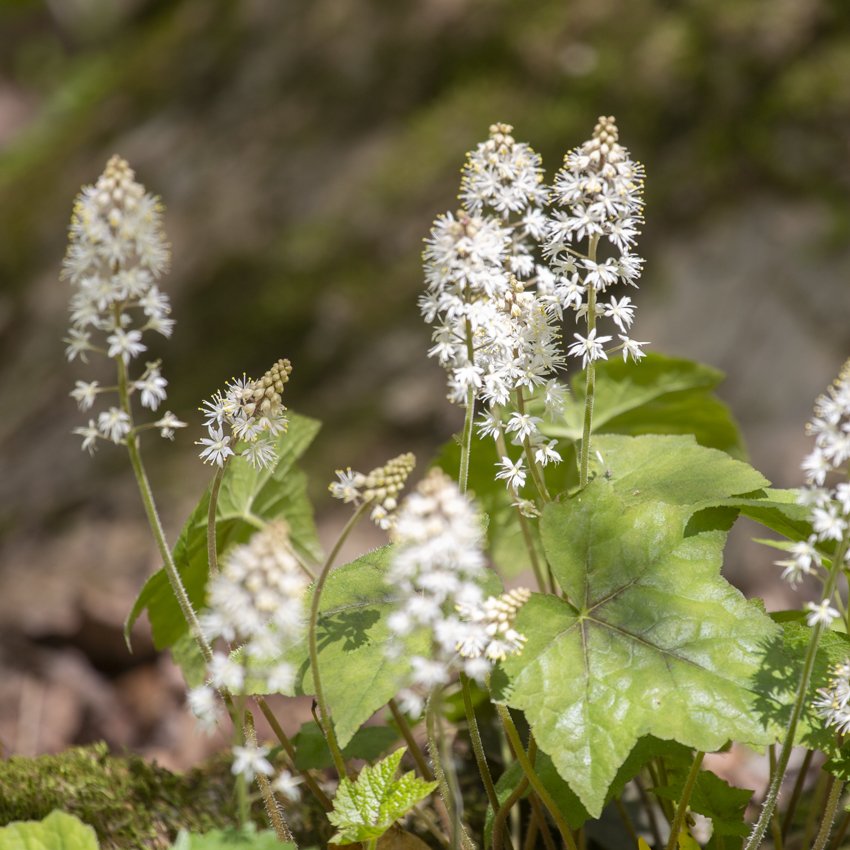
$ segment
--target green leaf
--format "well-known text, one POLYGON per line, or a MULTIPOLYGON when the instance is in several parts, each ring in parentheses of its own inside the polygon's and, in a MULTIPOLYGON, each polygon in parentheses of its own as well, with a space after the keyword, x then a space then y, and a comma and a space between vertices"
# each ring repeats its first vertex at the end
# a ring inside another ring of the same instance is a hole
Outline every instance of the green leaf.
POLYGON ((296 845, 292 843, 281 843, 273 831, 267 830, 258 832, 249 827, 243 830, 234 829, 226 830, 215 830, 202 834, 189 833, 185 830, 181 830, 171 850, 231 850, 231 848, 242 848, 242 850, 296 850, 296 845))
POLYGON ((20 821, 14 822, 0 829, 0 850, 98 850, 98 842, 94 829, 73 816, 56 809, 41 821, 20 821))
POLYGON ((752 491, 766 482, 747 465, 681 437, 606 437, 598 439, 611 478, 600 475, 570 501, 548 505, 541 521, 542 539, 551 568, 570 601, 535 594, 520 612, 516 628, 529 638, 523 653, 503 663, 504 679, 494 682, 499 700, 524 711, 539 744, 591 814, 597 817, 617 771, 639 738, 650 734, 705 751, 717 750, 730 738, 759 745, 772 739, 764 724, 772 712, 756 701, 771 702, 756 689, 756 680, 769 643, 777 638, 779 628, 719 575, 726 533, 714 530, 685 535, 688 518, 706 501, 752 491))
MULTIPOLYGON (((373 551, 333 571, 328 578, 322 595, 318 625, 319 665, 324 689, 340 745, 345 747, 363 723, 395 695, 409 668, 409 657, 413 655, 429 655, 431 638, 420 629, 404 638, 404 652, 391 656, 386 652, 391 635, 386 620, 399 604, 398 593, 384 580, 393 548, 388 546, 373 551)), ((296 694, 314 694, 314 689, 306 643, 294 649, 287 659, 297 667, 296 694)), ((488 573, 485 591, 496 596, 502 587, 493 573, 488 573)))
MULTIPOLYGON (((701 445, 722 450, 736 457, 744 457, 745 453, 739 430, 727 407, 714 396, 713 391, 723 379, 723 373, 710 367, 686 360, 651 353, 639 363, 624 363, 621 359, 599 362, 596 369, 593 428, 594 433, 616 433, 626 435, 657 434, 693 434, 701 445)), ((572 380, 572 395, 565 408, 564 423, 543 426, 546 433, 576 441, 580 440, 582 433, 585 393, 585 373, 577 373, 572 380)))
MULTIPOLYGON (((727 836, 744 836, 750 831, 744 820, 745 811, 752 797, 753 791, 732 786, 710 771, 702 769, 699 773, 689 801, 690 810, 712 819, 713 825, 713 834, 727 836)), ((681 765, 668 770, 669 785, 652 789, 657 796, 676 802, 680 799, 688 771, 689 765, 681 765)))
MULTIPOLYGON (((663 756, 667 764, 674 763, 690 764, 691 750, 674 742, 647 736, 639 741, 620 768, 606 795, 606 804, 612 799, 620 795, 625 787, 651 759, 663 756)), ((572 829, 578 829, 592 817, 580 800, 557 771, 548 755, 539 752, 535 764, 535 771, 572 829)), ((513 762, 504 772, 496 784, 497 796, 502 803, 521 780, 524 774, 518 762, 513 762)), ((485 825, 485 836, 490 840, 494 813, 488 808, 485 825)), ((524 796, 532 792, 530 787, 524 796)))
MULTIPOLYGON (((333 762, 324 736, 315 721, 309 721, 303 724, 293 740, 296 749, 295 766, 300 770, 333 768, 333 762)), ((399 732, 387 726, 367 726, 356 732, 350 742, 343 749, 343 755, 347 761, 351 759, 375 760, 399 740, 399 732)))
POLYGON ((338 831, 331 840, 336 843, 346 844, 369 841, 380 837, 401 817, 433 791, 437 787, 437 782, 425 782, 409 772, 396 779, 395 775, 406 748, 402 747, 374 766, 363 768, 355 782, 342 778, 334 800, 334 809, 328 814, 328 818, 338 831))
MULTIPOLYGON (((294 465, 314 438, 320 426, 317 421, 290 412, 288 432, 280 436, 277 445, 279 460, 274 470, 257 470, 241 457, 231 458, 220 489, 217 510, 217 545, 219 557, 232 545, 244 542, 267 522, 282 517, 289 523, 291 541, 297 554, 309 562, 321 560, 321 554, 306 488, 306 475, 294 465)), ((207 526, 210 493, 208 489, 184 526, 173 551, 174 560, 192 603, 197 609, 203 606, 208 575, 207 526)), ((125 623, 125 640, 141 612, 147 609, 155 646, 160 649, 172 646, 188 629, 163 568, 147 580, 125 623)))
MULTIPOLYGON (((393 697, 408 669, 410 654, 427 654, 430 646, 426 635, 414 633, 405 640, 405 652, 392 658, 387 652, 387 645, 392 635, 386 624, 388 616, 395 610, 398 600, 396 591, 384 581, 392 547, 382 547, 334 570, 327 579, 322 597, 318 622, 319 670, 340 746, 346 746, 363 723, 393 697)), ((295 694, 314 694, 314 688, 306 640, 287 657, 298 668, 295 694)), ((310 605, 309 595, 304 605, 310 605)))

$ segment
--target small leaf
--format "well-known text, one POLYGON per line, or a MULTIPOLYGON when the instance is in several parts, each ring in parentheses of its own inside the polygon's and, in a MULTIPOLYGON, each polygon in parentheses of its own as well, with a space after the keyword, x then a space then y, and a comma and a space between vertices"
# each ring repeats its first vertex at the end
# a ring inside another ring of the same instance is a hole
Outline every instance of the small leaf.
MULTIPOLYGON (((220 557, 230 545, 244 542, 268 521, 282 517, 289 525, 291 542, 297 554, 311 562, 319 560, 321 556, 310 503, 307 497, 306 475, 294 465, 314 438, 320 427, 317 421, 290 412, 288 431, 279 437, 277 444, 279 459, 274 470, 256 470, 242 457, 231 458, 220 489, 217 510, 217 549, 220 557)), ((183 528, 173 550, 173 558, 195 610, 203 606, 208 575, 207 522, 210 495, 209 487, 183 528)), ((125 623, 125 640, 139 615, 147 608, 155 646, 160 650, 171 646, 189 630, 163 568, 146 581, 125 623)))
POLYGON ((189 833, 185 830, 181 830, 171 850, 296 850, 296 845, 292 843, 281 843, 274 832, 269 830, 257 832, 253 828, 249 827, 243 830, 234 829, 226 830, 215 830, 202 834, 189 833))
POLYGON ((81 821, 76 817, 56 809, 41 821, 20 821, 14 822, 0 829, 0 850, 98 850, 99 845, 94 829, 81 821))
POLYGON ((379 838, 401 817, 433 791, 437 787, 437 782, 425 782, 409 772, 396 779, 395 775, 406 749, 402 747, 374 766, 363 768, 355 782, 342 778, 334 800, 334 809, 328 815, 328 819, 339 830, 331 840, 336 843, 345 844, 370 841, 379 838))
POLYGON ((682 830, 679 834, 677 841, 679 850, 700 850, 699 844, 696 842, 687 830, 682 830))

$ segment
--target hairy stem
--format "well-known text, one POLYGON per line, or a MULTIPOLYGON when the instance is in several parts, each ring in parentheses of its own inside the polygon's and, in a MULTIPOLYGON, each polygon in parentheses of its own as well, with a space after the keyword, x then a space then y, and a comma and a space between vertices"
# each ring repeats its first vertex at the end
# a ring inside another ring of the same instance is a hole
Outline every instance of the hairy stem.
POLYGON ((333 808, 333 804, 309 771, 299 770, 295 765, 296 752, 294 746, 277 719, 264 697, 257 697, 256 702, 289 759, 293 770, 303 777, 305 784, 326 812, 333 808))
POLYGON ((428 765, 424 754, 414 736, 411 728, 395 700, 391 699, 388 704, 391 713, 408 746, 408 750, 415 762, 423 778, 427 781, 434 781, 434 774, 428 765))
MULTIPOLYGON (((213 654, 209 643, 203 633, 187 592, 174 562, 158 513, 152 492, 142 460, 139 448, 137 435, 131 430, 126 439, 127 450, 140 493, 150 528, 159 551, 168 580, 185 620, 207 663, 212 660, 213 654)), ((116 360, 118 371, 118 392, 121 409, 129 415, 132 426, 132 414, 129 396, 127 366, 119 356, 116 360)))
MULTIPOLYGON (((760 845, 771 820, 777 804, 779 793, 794 743, 798 723, 805 703, 819 643, 824 627, 823 623, 819 622, 813 627, 805 659, 797 695, 773 777, 759 817, 742 850, 756 850, 760 845)), ((847 549, 849 537, 845 537, 837 548, 824 590, 823 599, 831 599, 838 579, 847 549)))
POLYGON ((460 681, 466 718, 467 720, 470 738, 476 763, 490 804, 495 813, 499 807, 498 798, 487 761, 473 705, 470 680, 465 674, 461 672, 460 681))
POLYGON ((444 750, 445 742, 439 726, 439 717, 441 689, 437 687, 430 695, 426 707, 426 727, 428 738, 429 750, 440 795, 447 812, 449 823, 450 847, 454 850, 459 846, 465 850, 475 850, 474 844, 471 840, 461 822, 459 806, 460 802, 453 767, 450 761, 451 755, 444 750))
POLYGON ((844 784, 843 782, 830 775, 830 782, 831 784, 825 808, 822 817, 820 829, 811 850, 824 850, 825 846, 834 823, 844 784))
POLYGON ((327 558, 314 587, 308 629, 308 637, 310 661, 315 691, 321 719, 321 726, 338 774, 341 780, 347 776, 346 764, 337 740, 323 688, 319 667, 317 628, 321 595, 335 559, 344 542, 369 505, 369 502, 364 502, 357 509, 347 523, 327 558))
POLYGON ((571 831, 557 805, 536 773, 533 766, 526 753, 515 725, 507 707, 496 703, 496 707, 502 720, 503 725, 516 757, 535 792, 552 817, 561 835, 562 839, 569 850, 578 850, 571 831))

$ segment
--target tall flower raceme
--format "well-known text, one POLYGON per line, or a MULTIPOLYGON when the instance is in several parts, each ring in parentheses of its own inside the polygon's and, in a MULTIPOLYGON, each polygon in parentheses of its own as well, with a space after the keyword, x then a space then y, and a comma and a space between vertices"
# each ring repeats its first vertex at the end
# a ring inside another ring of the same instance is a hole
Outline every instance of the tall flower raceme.
POLYGON ((582 360, 582 368, 599 359, 606 359, 611 350, 622 350, 623 357, 638 360, 643 356, 642 347, 649 343, 635 341, 629 335, 636 309, 629 296, 615 297, 608 292, 620 283, 636 288, 644 260, 632 252, 643 221, 643 197, 644 167, 632 159, 627 149, 618 143, 619 132, 614 117, 600 116, 590 139, 566 155, 563 166, 556 176, 552 191, 553 207, 546 224, 545 252, 549 259, 553 276, 549 281, 547 296, 558 309, 571 310, 586 323, 586 334, 576 333, 567 353, 582 360), (612 334, 599 333, 598 319, 608 319, 613 325, 612 334), (606 344, 612 342, 614 332, 619 342, 606 350, 606 344))
POLYGON ((246 458, 255 468, 272 468, 278 460, 276 438, 287 430, 288 420, 281 396, 293 370, 289 359, 279 359, 257 380, 243 376, 228 383, 223 392, 217 391, 210 400, 204 402, 201 409, 206 418, 204 423, 208 430, 208 436, 195 443, 201 446, 200 457, 206 463, 222 467, 229 458, 236 455, 246 458))
MULTIPOLYGON (((814 532, 808 539, 788 545, 789 556, 776 563, 783 568, 782 577, 794 588, 809 574, 823 583, 820 602, 807 602, 807 623, 812 630, 794 705, 786 736, 761 813, 743 849, 754 850, 760 845, 776 806, 782 780, 786 771, 798 723, 806 700, 821 636, 839 616, 844 607, 839 597, 838 581, 850 563, 850 423, 850 360, 848 360, 831 386, 816 399, 813 416, 807 426, 807 432, 814 437, 815 446, 802 463, 807 485, 799 490, 798 502, 809 508, 809 516, 814 532)), ((850 730, 850 712, 848 708, 848 663, 833 668, 829 686, 819 690, 813 706, 816 713, 841 735, 850 730)), ((850 611, 844 615, 850 620, 850 611)))
POLYGON ((302 639, 306 627, 305 592, 310 580, 292 551, 287 524, 281 519, 252 535, 249 542, 232 547, 222 559, 221 570, 210 579, 207 609, 200 618, 202 629, 211 646, 221 639, 226 651, 216 650, 208 668, 208 684, 190 692, 189 704, 202 723, 214 722, 216 707, 215 690, 223 690, 233 694, 242 694, 249 678, 255 686, 262 682, 262 691, 272 693, 290 689, 296 672, 291 665, 281 659, 287 648, 302 639), (242 651, 237 655, 232 654, 234 647, 242 651))
POLYGON ((101 395, 113 396, 116 401, 75 432, 83 437, 83 449, 93 452, 100 440, 122 443, 140 430, 157 427, 163 437, 172 438, 175 429, 186 426, 168 411, 154 421, 137 427, 133 419, 131 399, 137 395, 141 406, 155 412, 166 399, 166 383, 159 360, 147 362, 133 377, 130 366, 146 351, 145 334, 151 331, 169 337, 173 329, 168 296, 159 289, 157 282, 169 266, 169 249, 161 223, 162 208, 159 199, 146 192, 125 160, 113 155, 95 184, 84 187, 75 202, 62 274, 75 289, 70 301, 71 324, 66 340, 66 357, 87 362, 91 353, 115 360, 118 376, 116 385, 102 385, 98 380, 77 382, 71 394, 83 412, 92 409, 101 395))
POLYGON ((349 469, 335 471, 338 479, 331 483, 328 489, 332 496, 346 503, 371 505, 370 519, 386 531, 394 526, 398 504, 398 498, 416 462, 415 455, 411 453, 405 453, 390 460, 385 464, 365 474, 349 469))
MULTIPOLYGON (((545 449, 535 460, 542 465, 560 460, 552 442, 545 442, 536 424, 541 421, 524 413, 524 393, 546 386, 547 412, 559 415, 562 393, 553 375, 565 360, 559 349, 558 309, 539 294, 542 280, 548 289, 551 272, 539 262, 540 244, 546 224, 542 208, 547 197, 540 156, 526 144, 515 142, 510 125, 493 124, 489 138, 468 154, 461 185, 462 209, 455 215, 448 213, 436 219, 423 254, 427 290, 419 301, 424 320, 435 325, 431 355, 449 372, 449 400, 472 408, 477 400, 487 408, 480 425, 483 433, 511 437, 515 443, 545 449)), ((516 478, 509 485, 521 485, 516 478)))
POLYGON ((484 679, 494 663, 520 651, 526 639, 513 629, 514 617, 529 594, 522 588, 497 597, 486 597, 480 587, 486 571, 483 527, 480 516, 469 498, 460 492, 456 484, 439 469, 432 469, 426 477, 402 503, 393 532, 394 554, 385 580, 398 594, 397 608, 388 619, 389 629, 396 639, 389 649, 392 654, 400 654, 402 640, 412 633, 424 629, 431 635, 432 655, 411 657, 407 680, 401 694, 405 708, 416 715, 422 708, 422 693, 447 683, 454 672, 462 671, 480 681, 484 679))

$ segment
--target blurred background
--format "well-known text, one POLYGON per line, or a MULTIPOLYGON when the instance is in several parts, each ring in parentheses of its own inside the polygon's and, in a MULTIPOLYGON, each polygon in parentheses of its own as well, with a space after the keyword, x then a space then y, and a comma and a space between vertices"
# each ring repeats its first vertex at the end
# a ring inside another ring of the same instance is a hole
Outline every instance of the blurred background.
MULTIPOLYGON (((94 181, 113 152, 127 158, 148 190, 163 197, 174 266, 164 285, 172 298, 177 331, 150 353, 163 358, 171 409, 191 425, 172 444, 150 439, 145 454, 172 540, 209 477, 191 444, 202 435, 196 406, 235 373, 260 374, 281 355, 295 363, 286 404, 326 423, 308 456, 321 532, 328 540, 344 520, 323 489, 339 465, 368 469, 400 451, 414 450, 425 462, 459 425, 459 411, 445 403, 443 371, 425 358, 430 333, 417 314, 422 241, 436 213, 453 208, 464 152, 486 137, 489 123, 504 121, 542 154, 551 176, 566 150, 587 138, 599 113, 617 115, 622 141, 647 168, 647 221, 638 251, 647 259, 634 334, 661 352, 704 361, 729 374, 721 393, 741 422, 753 463, 779 486, 796 486, 811 404, 850 354, 850 9, 844 0, 156 0, 6 0, 0 3, 0 510, 0 741, 5 752, 34 754, 100 738, 184 767, 214 745, 196 734, 182 707, 182 684, 167 659, 156 657, 141 623, 129 656, 120 635, 123 618, 143 581, 158 565, 125 453, 106 447, 90 459, 70 432, 83 421, 67 392, 90 372, 63 357, 69 286, 58 279, 73 198, 82 184, 94 181)), ((777 608, 794 601, 776 581, 777 571, 744 529, 729 550, 728 577, 777 608)))

